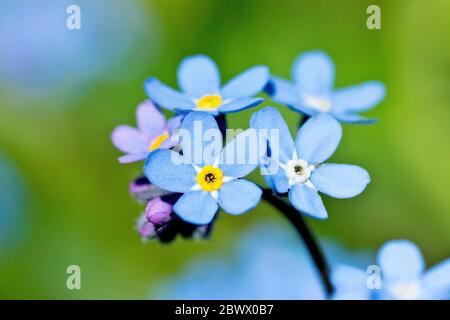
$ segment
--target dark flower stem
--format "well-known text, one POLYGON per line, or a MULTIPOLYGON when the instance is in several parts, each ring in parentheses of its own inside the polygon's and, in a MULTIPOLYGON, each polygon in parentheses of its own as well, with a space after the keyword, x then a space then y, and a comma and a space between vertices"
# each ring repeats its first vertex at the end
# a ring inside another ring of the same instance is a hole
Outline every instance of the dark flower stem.
MULTIPOLYGON (((301 237, 310 253, 315 265, 318 270, 328 296, 332 294, 334 290, 330 280, 329 271, 329 267, 322 251, 318 243, 300 213, 271 190, 260 187, 263 191, 263 198, 274 207, 280 211, 291 223, 296 229, 298 233, 301 237)), ((225 133, 227 126, 226 118, 224 114, 219 114, 216 118, 219 128, 222 133, 224 141, 225 143, 225 133)), ((299 122, 299 128, 309 119, 309 116, 304 115, 299 122)))
POLYGON ((328 295, 332 294, 334 290, 330 280, 329 271, 329 267, 322 251, 318 243, 300 213, 287 203, 270 189, 263 189, 263 198, 274 207, 278 209, 292 224, 294 226, 304 242, 309 251, 314 263, 320 274, 323 284, 328 295))

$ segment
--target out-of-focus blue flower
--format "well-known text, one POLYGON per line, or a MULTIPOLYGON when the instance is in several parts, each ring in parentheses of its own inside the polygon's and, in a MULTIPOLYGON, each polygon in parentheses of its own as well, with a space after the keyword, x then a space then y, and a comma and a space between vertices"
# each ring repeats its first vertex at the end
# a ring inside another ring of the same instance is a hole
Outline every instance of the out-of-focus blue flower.
POLYGON ((174 212, 186 222, 200 225, 207 224, 212 220, 220 206, 225 212, 235 215, 241 214, 253 208, 259 203, 262 192, 254 183, 240 178, 245 177, 258 166, 257 160, 253 163, 249 161, 249 153, 239 155, 244 157, 244 162, 238 162, 228 157, 231 153, 236 156, 237 140, 242 133, 236 137, 222 149, 222 135, 213 116, 203 112, 192 112, 184 117, 180 130, 188 133, 189 137, 180 136, 180 144, 183 155, 170 150, 157 150, 151 153, 145 163, 144 172, 150 182, 161 188, 172 192, 183 193, 180 199, 174 204, 174 212), (216 138, 211 141, 202 138, 204 133, 215 133, 216 138), (204 156, 207 150, 213 151, 209 156, 204 156), (199 141, 198 145, 194 141, 199 141))
MULTIPOLYGON (((163 282, 156 298, 169 299, 322 299, 326 297, 320 277, 308 252, 297 234, 291 229, 271 223, 258 226, 246 231, 237 241, 234 255, 228 259, 221 257, 200 258, 191 263, 179 276, 163 282)), ((335 241, 331 242, 325 241, 325 253, 332 265, 346 261, 355 266, 363 268, 369 261, 367 254, 363 253, 351 254, 337 245, 335 241)))
POLYGON ((146 159, 149 153, 159 148, 172 148, 177 142, 171 137, 174 131, 180 126, 182 116, 176 116, 170 119, 166 122, 164 115, 148 99, 138 106, 136 114, 138 128, 133 128, 127 125, 121 125, 115 128, 111 137, 113 144, 120 150, 127 154, 119 158, 120 163, 128 163, 146 159))
POLYGON ((26 200, 23 179, 12 162, 5 154, 0 152, 0 255, 17 243, 24 234, 25 225, 23 224, 24 220, 25 200, 26 200))
POLYGON ((365 118, 357 114, 357 113, 369 110, 382 101, 385 95, 385 86, 381 82, 375 81, 370 81, 349 87, 333 90, 335 71, 333 62, 326 53, 319 51, 313 51, 302 54, 295 60, 292 70, 293 83, 277 77, 272 77, 267 91, 272 96, 274 100, 280 103, 285 104, 294 110, 309 116, 313 116, 320 113, 329 113, 340 121, 352 123, 368 123, 373 122, 373 120, 365 118))
MULTIPOLYGON (((122 70, 121 82, 124 72, 133 68, 130 57, 137 58, 143 51, 154 52, 158 43, 156 34, 159 28, 151 27, 155 20, 144 10, 139 2, 99 0, 94 1, 86 0, 56 0, 38 1, 16 0, 1 0, 0 8, 0 88, 5 88, 8 92, 22 96, 45 98, 49 96, 63 95, 65 100, 79 95, 89 89, 92 83, 102 75, 121 65, 126 65, 122 70), (70 15, 66 10, 70 5, 78 5, 81 13, 81 29, 69 30, 65 24, 70 15), (147 43, 151 43, 151 50, 145 50, 146 45, 142 45, 144 37, 147 43), (142 48, 136 50, 138 43, 142 48)), ((116 79, 111 75, 109 79, 116 79)))
POLYGON ((383 245, 379 251, 377 259, 381 272, 381 288, 378 290, 369 290, 367 287, 367 276, 364 271, 356 268, 343 265, 336 268, 333 272, 333 281, 337 284, 339 289, 336 293, 335 298, 340 299, 350 298, 355 299, 366 299, 369 297, 376 299, 414 300, 419 299, 450 299, 450 257, 425 272, 425 262, 419 248, 413 243, 407 240, 392 240, 383 245))
POLYGON ((245 71, 231 80, 222 87, 220 87, 220 75, 216 64, 208 57, 204 55, 196 55, 185 58, 181 63, 177 71, 178 83, 182 93, 176 91, 160 82, 155 78, 151 77, 145 81, 145 89, 150 99, 162 107, 174 111, 184 112, 194 110, 208 112, 214 114, 235 112, 255 106, 261 103, 264 99, 252 97, 261 91, 267 83, 269 78, 269 72, 267 67, 263 66, 255 66, 245 71))
POLYGON ((326 219, 328 215, 320 196, 319 191, 335 198, 351 198, 361 193, 370 181, 367 171, 358 166, 343 164, 323 164, 335 151, 340 141, 342 134, 342 129, 339 123, 331 116, 323 114, 312 117, 300 128, 294 141, 289 132, 289 128, 279 112, 275 108, 267 107, 253 114, 251 121, 251 127, 256 129, 279 130, 279 139, 275 140, 275 136, 266 131, 271 153, 269 160, 279 170, 268 177, 270 181, 269 186, 278 193, 285 193, 289 191, 289 199, 293 206, 301 212, 318 219, 326 219))

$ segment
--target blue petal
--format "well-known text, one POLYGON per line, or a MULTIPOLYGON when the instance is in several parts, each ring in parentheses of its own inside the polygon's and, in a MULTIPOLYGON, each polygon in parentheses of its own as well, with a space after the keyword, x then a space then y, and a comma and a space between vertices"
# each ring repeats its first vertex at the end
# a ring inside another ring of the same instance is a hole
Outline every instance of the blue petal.
POLYGON ((294 149, 294 143, 288 127, 281 114, 277 109, 271 107, 267 107, 253 114, 250 121, 250 127, 259 130, 266 129, 264 133, 269 143, 272 155, 276 157, 279 153, 279 160, 284 163, 291 160, 294 149))
POLYGON ((269 93, 274 101, 284 104, 289 105, 295 104, 299 102, 299 93, 297 88, 292 84, 286 80, 281 78, 272 76, 270 79, 270 85, 272 86, 273 90, 269 93))
POLYGON ((367 118, 354 114, 353 114, 333 113, 332 114, 335 118, 341 122, 347 123, 360 124, 372 124, 377 122, 379 120, 375 119, 371 119, 367 118))
POLYGON ((276 174, 268 176, 269 177, 270 177, 274 186, 275 187, 271 189, 273 189, 278 193, 286 193, 289 189, 289 182, 284 170, 280 167, 278 171, 276 174))
POLYGON ((202 190, 197 191, 191 191, 186 193, 175 203, 174 208, 175 213, 183 220, 189 223, 201 225, 207 224, 211 222, 218 209, 218 205, 216 201, 212 198, 211 194, 202 190))
POLYGON ((299 130, 295 141, 298 157, 307 161, 308 163, 313 164, 321 163, 329 158, 335 151, 339 144, 342 134, 342 129, 339 123, 332 117, 326 114, 320 114, 309 119, 299 130))
POLYGON ((224 113, 228 113, 235 112, 247 109, 258 105, 264 101, 264 99, 262 98, 240 98, 232 100, 230 102, 226 103, 219 107, 219 112, 224 113))
POLYGON ((151 183, 152 183, 163 189, 173 192, 185 192, 191 189, 196 183, 195 176, 196 178, 196 173, 191 164, 182 164, 182 156, 175 152, 170 150, 166 150, 158 149, 151 153, 147 159, 144 166, 144 173, 151 183))
POLYGON ((289 197, 290 201, 295 208, 299 211, 314 218, 321 219, 326 219, 328 216, 322 200, 317 191, 314 190, 302 183, 293 185, 289 191, 289 197))
POLYGON ((321 51, 310 51, 312 52, 307 52, 299 56, 294 63, 292 72, 294 81, 296 82, 296 86, 304 93, 322 97, 329 96, 332 90, 334 81, 334 66, 333 62, 327 54, 321 51))
POLYGON ((230 214, 237 215, 241 214, 257 206, 261 198, 262 193, 261 189, 252 182, 242 179, 236 179, 223 184, 219 190, 218 201, 221 208, 226 212, 230 214))
POLYGON ((267 67, 263 66, 256 66, 245 71, 229 81, 227 84, 225 84, 221 91, 223 98, 228 99, 233 99, 240 98, 251 97, 261 92, 267 83, 269 78, 269 71, 267 67))
POLYGON ((286 193, 289 189, 289 185, 288 180, 283 169, 279 167, 279 163, 275 162, 275 167, 278 171, 275 173, 271 172, 270 165, 270 161, 261 165, 261 171, 262 169, 261 175, 263 176, 267 186, 274 191, 278 193, 286 193))
POLYGON ((200 98, 205 95, 210 94, 219 93, 220 85, 220 75, 216 64, 212 59, 204 55, 196 55, 185 58, 181 63, 178 69, 178 78, 179 86, 183 92, 194 98, 200 98))
POLYGON ((333 299, 338 300, 366 300, 370 298, 370 292, 367 287, 367 273, 362 270, 356 268, 351 266, 339 265, 333 269, 331 275, 331 279, 333 284, 335 288, 335 291, 333 295, 333 299))
POLYGON ((184 156, 188 163, 200 165, 207 164, 212 164, 219 155, 222 149, 222 137, 216 121, 212 115, 202 112, 191 112, 183 118, 182 124, 178 132, 181 146, 184 156))
POLYGON ((434 299, 450 299, 450 257, 442 262, 434 266, 425 273, 423 280, 424 288, 429 292, 429 296, 434 299))
POLYGON ((310 179, 314 186, 321 192, 336 198, 351 198, 361 193, 370 181, 370 177, 367 171, 358 166, 343 164, 323 164, 314 170, 310 179))
POLYGON ((386 91, 384 84, 377 81, 369 81, 367 82, 353 86, 336 90, 333 94, 332 99, 332 107, 334 112, 341 113, 349 113, 367 111, 379 103, 384 99, 386 91))
POLYGON ((379 251, 377 256, 379 265, 380 265, 382 274, 388 282, 399 280, 413 280, 418 278, 424 269, 424 260, 421 252, 415 244, 407 240, 393 240, 384 244, 379 251))
POLYGON ((256 130, 249 129, 238 134, 233 140, 228 143, 222 151, 220 157, 220 164, 219 166, 225 176, 230 176, 236 178, 244 177, 254 170, 260 163, 261 157, 265 156, 267 143, 266 143, 265 139, 259 139, 256 130))
POLYGON ((144 84, 144 88, 146 92, 150 99, 158 105, 169 110, 173 110, 178 109, 183 110, 187 110, 195 108, 195 105, 193 101, 184 95, 161 83, 155 78, 148 78, 144 84))

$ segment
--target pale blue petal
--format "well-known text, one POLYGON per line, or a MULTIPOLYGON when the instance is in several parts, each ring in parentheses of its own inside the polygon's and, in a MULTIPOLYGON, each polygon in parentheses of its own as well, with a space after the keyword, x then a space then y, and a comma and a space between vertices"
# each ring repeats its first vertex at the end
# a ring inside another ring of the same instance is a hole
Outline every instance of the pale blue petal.
POLYGON ((196 55, 185 58, 180 65, 177 73, 179 86, 183 92, 193 98, 200 98, 205 95, 219 93, 220 85, 220 75, 216 64, 212 59, 204 55, 196 55))
POLYGON ((221 89, 221 93, 224 99, 229 99, 251 97, 261 92, 267 83, 269 78, 269 69, 265 66, 255 66, 243 72, 231 80, 221 89))
POLYGON ((289 189, 289 183, 284 170, 280 168, 278 172, 274 175, 270 176, 272 177, 273 184, 275 185, 275 191, 278 193, 286 193, 289 189))
POLYGON ((262 98, 237 98, 239 99, 234 99, 227 103, 226 103, 219 107, 218 111, 222 113, 229 113, 236 112, 250 108, 258 105, 264 101, 264 99, 262 98))
POLYGON ((270 159, 266 159, 270 161, 265 162, 264 169, 266 174, 264 176, 269 187, 278 193, 286 193, 289 189, 288 177, 286 177, 285 170, 280 167, 278 161, 271 162, 270 159), (269 174, 266 173, 271 173, 269 174))
POLYGON ((450 299, 450 258, 449 258, 434 266, 426 272, 423 278, 423 283, 425 288, 433 298, 438 299, 450 299))
POLYGON ((412 280, 417 279, 424 270, 425 265, 421 251, 415 244, 407 240, 393 240, 384 244, 379 251, 377 256, 383 277, 389 282, 399 280, 412 280))
POLYGON ((259 139, 256 130, 249 129, 240 133, 229 142, 222 151, 220 155, 220 164, 219 166, 225 176, 230 176, 236 178, 244 177, 254 170, 260 163, 261 157, 265 156, 267 143, 265 139, 259 139))
POLYGON ((289 199, 293 206, 299 211, 314 218, 321 219, 326 219, 328 216, 322 200, 317 191, 314 190, 302 183, 293 185, 289 191, 289 199))
POLYGON ((370 292, 367 285, 368 274, 362 270, 351 266, 344 265, 340 265, 332 269, 331 278, 335 291, 333 295, 333 299, 338 300, 365 300, 370 299, 370 292))
POLYGON ((272 98, 275 101, 282 104, 289 105, 295 104, 299 102, 299 98, 300 98, 298 89, 292 84, 288 81, 278 77, 272 76, 270 79, 271 90, 269 90, 269 94, 272 98))
POLYGON ((331 113, 338 121, 346 123, 359 124, 372 124, 378 122, 378 120, 376 119, 372 119, 360 116, 355 114, 351 114, 335 113, 331 113))
POLYGON ((184 117, 179 132, 178 130, 180 143, 184 156, 188 163, 199 165, 208 164, 212 164, 219 155, 222 149, 222 134, 221 134, 216 121, 212 115, 204 112, 191 112, 184 117))
POLYGON ((182 156, 173 151, 165 149, 159 149, 149 154, 144 166, 144 173, 151 183, 152 183, 163 189, 173 192, 186 192, 192 188, 196 183, 196 173, 192 165, 182 163, 182 156))
POLYGON ((167 129, 170 135, 177 129, 181 126, 181 124, 183 117, 182 115, 176 115, 168 120, 167 125, 167 129))
POLYGON ((212 198, 211 194, 202 190, 197 191, 191 191, 186 193, 175 203, 174 208, 175 213, 182 219, 187 222, 193 224, 204 225, 210 223, 215 215, 218 209, 218 205, 216 201, 212 198))
POLYGON ((385 97, 386 89, 383 83, 376 81, 369 81, 358 85, 339 89, 338 89, 333 93, 332 100, 332 107, 334 112, 341 113, 349 113, 367 111, 382 101, 385 97))
POLYGON ((321 163, 329 158, 334 153, 338 146, 342 135, 342 129, 339 123, 332 117, 326 114, 320 114, 309 119, 299 130, 295 141, 298 157, 307 161, 308 163, 313 164, 321 163))
POLYGON ((351 198, 361 193, 370 181, 370 177, 367 171, 359 166, 343 164, 322 164, 312 172, 310 180, 319 191, 335 198, 351 198))
POLYGON ((261 198, 262 190, 252 182, 242 179, 236 179, 223 184, 219 190, 218 201, 221 208, 226 212, 230 214, 237 215, 241 214, 257 206, 261 198))
POLYGON ((267 107, 253 114, 250 121, 251 128, 262 130, 268 141, 271 150, 271 154, 276 157, 279 153, 279 160, 284 163, 292 159, 292 155, 294 150, 294 143, 288 127, 282 116, 278 110, 272 107, 267 107))
POLYGON ((323 97, 329 96, 332 90, 334 82, 334 63, 327 54, 321 51, 312 51, 301 54, 295 61, 293 66, 292 75, 298 89, 303 93, 323 97))
POLYGON ((161 107, 165 108, 172 111, 176 109, 185 110, 189 110, 195 108, 196 106, 193 101, 186 96, 163 84, 155 78, 148 78, 144 84, 144 88, 147 94, 152 101, 161 107))

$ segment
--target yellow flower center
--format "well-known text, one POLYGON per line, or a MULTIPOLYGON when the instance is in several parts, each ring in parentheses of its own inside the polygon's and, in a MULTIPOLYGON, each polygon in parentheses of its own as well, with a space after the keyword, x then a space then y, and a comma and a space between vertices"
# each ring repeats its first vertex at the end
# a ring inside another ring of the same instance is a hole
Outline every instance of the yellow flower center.
POLYGON ((197 105, 198 108, 204 110, 214 110, 218 108, 222 103, 222 97, 219 95, 206 95, 204 96, 198 100, 197 105))
POLYGON ((150 152, 155 150, 160 147, 163 142, 168 139, 169 135, 168 133, 163 133, 157 137, 152 141, 150 146, 149 149, 150 152))
POLYGON ((204 191, 205 191, 209 192, 218 190, 222 185, 223 183, 223 172, 218 168, 217 168, 210 165, 203 167, 201 171, 198 173, 196 178, 198 183, 204 191))

